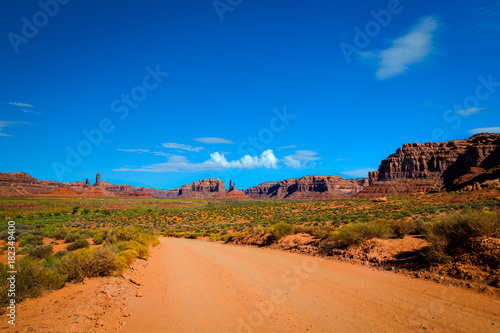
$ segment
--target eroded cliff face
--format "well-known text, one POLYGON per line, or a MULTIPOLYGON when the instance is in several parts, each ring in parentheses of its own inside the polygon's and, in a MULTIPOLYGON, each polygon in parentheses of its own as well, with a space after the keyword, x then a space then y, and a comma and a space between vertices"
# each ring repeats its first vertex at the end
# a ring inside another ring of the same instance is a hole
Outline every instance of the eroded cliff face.
POLYGON ((474 182, 497 178, 499 177, 500 153, 500 134, 481 133, 464 140, 460 140, 438 143, 429 143, 421 144, 417 143, 405 144, 394 153, 382 161, 378 171, 369 173, 369 180, 370 186, 356 196, 361 197, 370 197, 380 195, 397 195, 444 190, 457 190, 474 182))
POLYGON ((341 177, 333 176, 307 176, 299 179, 287 179, 277 182, 266 182, 254 187, 250 188, 245 191, 246 195, 254 199, 296 200, 316 200, 323 199, 346 198, 362 190, 367 184, 367 180, 363 179, 351 179, 347 180, 341 177))
POLYGON ((219 179, 205 179, 197 182, 193 181, 193 184, 187 184, 182 186, 178 191, 178 197, 181 198, 191 199, 204 198, 214 198, 226 192, 224 183, 219 179))

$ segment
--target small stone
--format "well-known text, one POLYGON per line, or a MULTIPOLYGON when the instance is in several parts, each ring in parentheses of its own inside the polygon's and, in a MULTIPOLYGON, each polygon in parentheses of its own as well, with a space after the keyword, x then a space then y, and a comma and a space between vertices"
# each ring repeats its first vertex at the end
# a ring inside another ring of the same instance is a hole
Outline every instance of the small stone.
POLYGON ((95 325, 99 327, 102 326, 104 326, 104 321, 102 319, 98 319, 95 325))
POLYGON ((137 277, 132 277, 128 279, 130 280, 129 281, 136 285, 140 286, 141 284, 141 282, 139 278, 137 277))

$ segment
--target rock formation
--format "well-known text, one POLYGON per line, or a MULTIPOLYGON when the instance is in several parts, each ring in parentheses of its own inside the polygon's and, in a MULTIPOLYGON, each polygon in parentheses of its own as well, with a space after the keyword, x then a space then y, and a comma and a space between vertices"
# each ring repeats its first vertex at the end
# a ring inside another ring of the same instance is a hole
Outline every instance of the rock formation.
POLYGON ((96 181, 94 185, 97 186, 99 186, 100 182, 100 175, 98 172, 96 175, 96 181))
POLYGON ((89 197, 120 197, 125 198, 130 197, 175 199, 176 198, 189 198, 198 199, 213 198, 219 196, 225 192, 224 184, 219 179, 209 179, 203 180, 192 185, 185 185, 180 188, 168 190, 160 190, 151 188, 141 187, 137 188, 130 185, 121 185, 111 184, 106 181, 101 181, 98 173, 96 176, 96 183, 92 186, 87 186, 87 182, 80 181, 68 183, 57 182, 53 181, 38 180, 25 173, 0 173, 0 197, 52 196, 57 197, 70 196, 89 197))
POLYGON ((89 178, 86 178, 85 185, 88 186, 89 186, 89 178))
POLYGON ((234 191, 235 189, 235 183, 230 180, 229 187, 229 191, 234 191))
POLYGON ((224 194, 218 197, 217 198, 217 199, 226 200, 252 200, 252 198, 246 195, 242 191, 235 189, 234 188, 234 182, 233 185, 233 189, 228 191, 224 194))
POLYGON ((367 179, 347 179, 337 176, 308 176, 298 179, 287 179, 277 182, 266 182, 254 187, 250 188, 245 191, 246 195, 254 199, 296 200, 317 200, 328 199, 347 198, 361 191, 367 184, 367 179))
POLYGON ((356 196, 360 197, 376 197, 386 195, 401 195, 422 192, 427 192, 445 190, 457 190, 467 186, 493 179, 500 178, 500 134, 481 133, 464 140, 458 140, 447 142, 422 144, 418 143, 405 144, 394 153, 382 161, 378 171, 368 173, 370 186, 356 196))

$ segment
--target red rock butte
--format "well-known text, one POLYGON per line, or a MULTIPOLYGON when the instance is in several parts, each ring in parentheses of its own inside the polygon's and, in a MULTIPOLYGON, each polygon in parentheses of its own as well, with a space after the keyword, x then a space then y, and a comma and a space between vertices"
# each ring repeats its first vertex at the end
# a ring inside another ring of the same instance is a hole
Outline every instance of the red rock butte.
POLYGON ((369 172, 369 186, 355 196, 363 198, 385 196, 393 196, 417 193, 425 193, 446 190, 460 190, 476 184, 476 188, 482 183, 500 178, 500 134, 481 133, 464 140, 456 140, 447 142, 435 143, 430 142, 423 144, 417 143, 405 144, 394 153, 382 161, 377 172, 369 172))

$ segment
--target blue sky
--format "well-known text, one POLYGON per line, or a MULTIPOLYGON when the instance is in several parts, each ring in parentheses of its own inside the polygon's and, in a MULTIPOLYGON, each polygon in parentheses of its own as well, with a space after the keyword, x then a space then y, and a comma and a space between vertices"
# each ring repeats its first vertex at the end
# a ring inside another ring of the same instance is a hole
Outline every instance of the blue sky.
POLYGON ((227 184, 230 178, 242 189, 264 182, 309 175, 338 175, 350 178, 366 176, 368 171, 377 169, 380 162, 404 143, 463 139, 482 131, 500 132, 500 4, 496 1, 359 1, 227 1, 164 1, 148 0, 144 2, 43 0, 2 2, 0 57, 0 172, 24 171, 39 179, 74 181, 93 177, 98 171, 104 181, 160 188, 171 188, 205 178, 220 178, 227 184))

